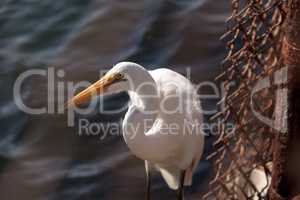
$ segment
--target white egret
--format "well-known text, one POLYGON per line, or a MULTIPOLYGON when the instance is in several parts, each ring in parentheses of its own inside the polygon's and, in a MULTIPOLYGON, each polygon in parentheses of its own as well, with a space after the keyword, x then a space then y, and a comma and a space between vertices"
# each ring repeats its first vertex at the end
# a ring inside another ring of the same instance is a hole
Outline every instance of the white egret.
POLYGON ((147 180, 146 199, 150 199, 150 169, 155 169, 159 171, 170 188, 178 191, 177 196, 178 199, 183 199, 183 185, 191 185, 194 172, 202 155, 204 143, 204 136, 200 129, 203 121, 199 99, 197 98, 196 91, 191 82, 183 76, 171 70, 164 68, 148 71, 141 66, 137 64, 129 62, 121 62, 115 66, 109 71, 98 81, 74 97, 68 102, 68 106, 77 105, 85 101, 91 100, 91 96, 111 94, 124 91, 128 92, 130 99, 130 105, 123 121, 123 136, 125 141, 131 152, 139 158, 145 161, 146 174, 147 180))

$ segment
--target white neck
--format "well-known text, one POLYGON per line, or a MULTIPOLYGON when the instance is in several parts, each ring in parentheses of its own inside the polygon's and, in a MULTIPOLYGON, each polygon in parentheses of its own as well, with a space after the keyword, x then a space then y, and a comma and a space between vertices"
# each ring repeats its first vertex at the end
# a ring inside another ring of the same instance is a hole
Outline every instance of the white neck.
POLYGON ((159 108, 159 98, 157 89, 156 84, 149 72, 143 69, 135 71, 136 76, 132 78, 131 82, 131 86, 128 92, 130 96, 131 103, 124 119, 123 124, 123 136, 128 146, 133 153, 137 156, 143 159, 150 159, 151 155, 151 148, 153 148, 152 143, 146 133, 151 129, 157 117, 159 108))

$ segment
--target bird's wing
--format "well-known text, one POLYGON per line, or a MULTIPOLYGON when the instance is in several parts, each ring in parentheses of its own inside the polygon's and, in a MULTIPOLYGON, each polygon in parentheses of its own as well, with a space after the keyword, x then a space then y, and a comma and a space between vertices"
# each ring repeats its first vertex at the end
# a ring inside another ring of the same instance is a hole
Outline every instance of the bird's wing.
MULTIPOLYGON (((165 137, 166 141, 165 150, 169 149, 173 152, 164 152, 167 154, 176 155, 172 160, 168 160, 169 163, 179 158, 177 166, 172 165, 156 165, 156 167, 161 173, 170 188, 177 189, 179 185, 179 177, 182 169, 186 169, 185 185, 191 185, 192 181, 192 177, 200 159, 203 151, 204 141, 204 136, 198 129, 193 133, 184 133, 188 135, 183 135, 175 137, 165 137), (178 148, 169 148, 178 146, 178 148)), ((176 123, 184 127, 184 120, 188 119, 189 121, 198 125, 202 123, 202 113, 198 110, 196 111, 194 103, 200 103, 194 95, 195 93, 195 89, 189 80, 177 73, 168 69, 158 69, 150 72, 157 84, 158 89, 163 93, 162 97, 181 95, 189 98, 180 99, 187 107, 190 106, 191 110, 187 109, 182 113, 177 113, 170 115, 164 113, 160 113, 160 117, 164 123, 176 123)), ((167 105, 164 107, 172 109, 172 106, 178 106, 177 98, 166 101, 167 105)), ((159 134, 160 129, 158 125, 157 131, 153 130, 159 134)))

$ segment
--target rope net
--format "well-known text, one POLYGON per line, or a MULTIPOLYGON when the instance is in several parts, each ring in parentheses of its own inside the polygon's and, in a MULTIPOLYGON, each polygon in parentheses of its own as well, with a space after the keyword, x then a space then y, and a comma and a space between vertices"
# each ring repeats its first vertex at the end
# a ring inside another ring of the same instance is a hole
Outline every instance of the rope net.
POLYGON ((213 162, 214 168, 214 177, 210 182, 210 188, 208 193, 202 199, 267 199, 268 188, 271 180, 272 162, 272 154, 273 150, 272 141, 275 135, 274 131, 266 119, 273 120, 275 115, 274 111, 275 105, 276 91, 278 88, 271 86, 264 89, 255 90, 259 81, 267 80, 272 82, 274 75, 280 68, 280 56, 282 36, 282 29, 286 14, 286 1, 280 0, 231 0, 232 14, 227 20, 228 28, 227 32, 221 38, 226 44, 228 54, 222 63, 223 71, 215 80, 223 82, 225 89, 225 96, 219 101, 220 111, 210 119, 222 121, 222 125, 218 132, 218 136, 213 145, 215 150, 207 157, 213 162), (236 127, 231 133, 228 129, 228 124, 232 124, 236 127), (266 117, 260 119, 259 116, 266 117))

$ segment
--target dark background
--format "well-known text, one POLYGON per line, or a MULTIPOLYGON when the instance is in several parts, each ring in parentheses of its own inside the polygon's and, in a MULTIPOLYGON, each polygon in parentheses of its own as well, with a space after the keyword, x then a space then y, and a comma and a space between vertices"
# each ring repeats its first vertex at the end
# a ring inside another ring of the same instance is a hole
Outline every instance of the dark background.
MULTIPOLYGON (((229 2, 222 0, 58 0, 0 0, 0 86, 1 90, 0 101, 0 200, 29 199, 27 200, 44 199, 129 199, 142 199, 144 194, 144 163, 130 154, 121 136, 110 136, 101 141, 98 136, 79 136, 76 128, 67 127, 66 115, 60 114, 28 115, 18 109, 13 100, 13 84, 17 77, 26 70, 35 68, 46 69, 51 66, 65 71, 65 77, 58 81, 78 81, 83 80, 94 81, 99 78, 99 70, 108 69, 118 62, 126 60, 137 62, 147 68, 168 67, 182 73, 189 66, 192 70, 192 79, 194 83, 210 80, 221 70, 219 64, 224 56, 225 48, 219 38, 225 29, 225 21, 229 13, 229 2)), ((22 95, 26 104, 35 107, 45 106, 47 102, 47 79, 42 77, 32 77, 23 85, 22 95)), ((211 164, 203 159, 195 175, 193 187, 187 189, 187 199, 198 199, 205 188, 211 171, 211 164)), ((175 193, 168 188, 160 176, 156 174, 153 178, 152 194, 154 199, 174 199, 175 193)), ((124 113, 117 115, 105 115, 96 112, 86 116, 77 116, 77 118, 84 117, 97 122, 111 122, 118 121, 124 113)), ((105 105, 112 109, 126 104, 127 95, 118 95, 107 100, 105 105)), ((203 108, 209 108, 215 103, 203 100, 203 108)), ((207 137, 206 152, 209 151, 211 137, 207 137)))

